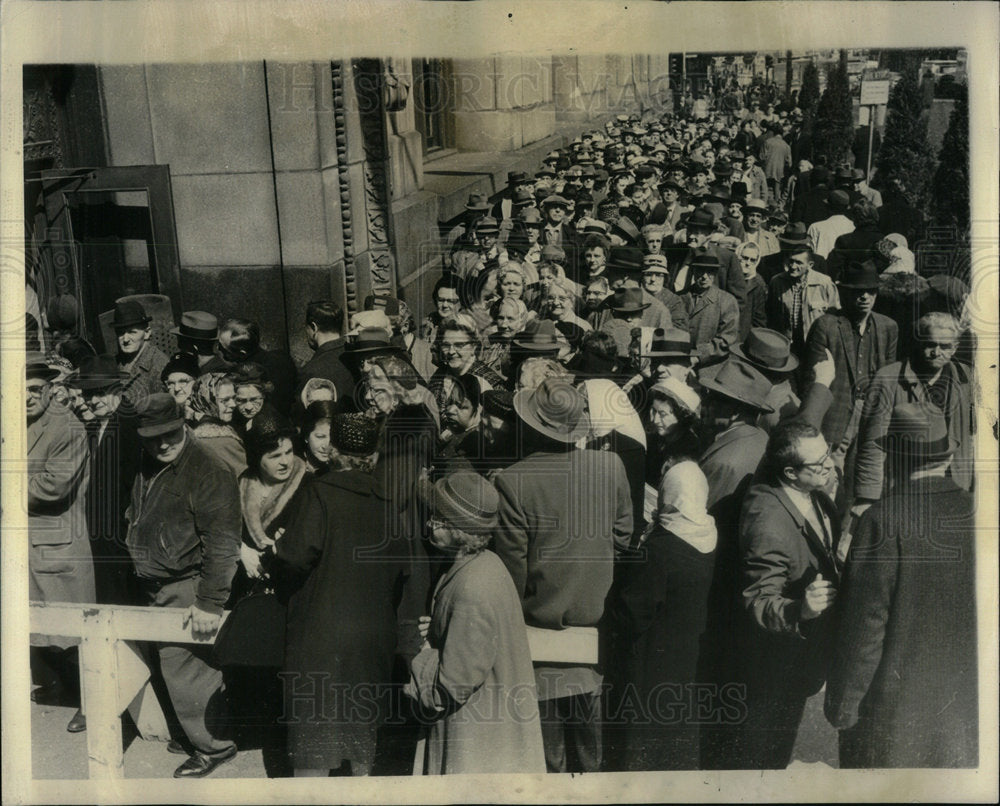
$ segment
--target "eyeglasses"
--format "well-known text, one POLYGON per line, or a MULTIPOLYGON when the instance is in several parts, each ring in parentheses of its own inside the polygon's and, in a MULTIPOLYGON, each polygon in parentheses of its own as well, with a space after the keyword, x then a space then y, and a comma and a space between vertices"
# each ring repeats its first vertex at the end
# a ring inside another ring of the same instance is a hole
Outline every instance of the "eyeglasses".
POLYGON ((40 397, 49 386, 49 384, 44 384, 40 385, 26 386, 26 391, 27 395, 34 397, 40 397))
POLYGON ((440 303, 449 303, 454 304, 459 302, 458 296, 452 297, 443 298, 439 296, 437 302, 440 303))
POLYGON ((815 462, 805 463, 807 462, 799 463, 798 467, 807 468, 816 472, 821 472, 828 469, 828 462, 832 459, 829 449, 824 456, 819 460, 815 462))
POLYGON ((472 343, 469 341, 465 341, 463 342, 442 342, 440 346, 442 350, 446 351, 451 350, 459 350, 466 347, 472 343))

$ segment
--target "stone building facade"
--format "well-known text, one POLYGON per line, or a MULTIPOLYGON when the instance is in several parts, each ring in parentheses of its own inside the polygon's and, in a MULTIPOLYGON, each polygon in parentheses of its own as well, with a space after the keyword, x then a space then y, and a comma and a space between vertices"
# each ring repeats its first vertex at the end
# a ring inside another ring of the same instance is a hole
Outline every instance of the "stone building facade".
POLYGON ((122 293, 165 293, 175 322, 183 310, 204 309, 224 318, 236 314, 260 321, 267 346, 289 348, 298 361, 308 357, 301 320, 308 300, 331 296, 353 312, 370 292, 400 293, 419 316, 429 303, 429 291, 441 268, 440 232, 460 214, 470 193, 500 194, 512 169, 536 170, 544 154, 618 113, 662 108, 669 103, 668 56, 501 56, 483 59, 358 59, 329 62, 40 66, 25 68, 25 206, 29 284, 29 311, 43 317, 51 296, 68 292, 78 299, 80 331, 102 348, 100 317, 122 293))

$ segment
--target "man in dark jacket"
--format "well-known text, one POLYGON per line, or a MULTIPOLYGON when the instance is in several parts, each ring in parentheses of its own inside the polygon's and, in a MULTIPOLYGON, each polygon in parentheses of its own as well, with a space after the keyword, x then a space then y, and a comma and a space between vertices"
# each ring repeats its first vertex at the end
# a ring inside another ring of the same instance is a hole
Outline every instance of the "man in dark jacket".
POLYGON ((810 187, 809 191, 800 195, 793 206, 790 217, 792 221, 802 221, 807 228, 816 222, 827 219, 830 215, 830 211, 827 200, 830 192, 828 169, 817 166, 810 173, 810 187))
POLYGON ((975 502, 971 494, 958 488, 946 474, 955 446, 943 417, 918 404, 898 408, 893 428, 882 441, 883 448, 910 468, 909 479, 887 498, 873 505, 862 517, 850 550, 839 602, 839 627, 824 709, 829 722, 840 731, 840 767, 845 768, 965 768, 979 766, 978 742, 975 502))
MULTIPOLYGON (((228 468, 204 451, 187 429, 181 409, 169 394, 159 393, 150 396, 139 413, 137 429, 145 454, 134 484, 128 513, 129 527, 127 543, 134 564, 141 593, 147 606, 184 608, 184 624, 191 623, 193 638, 205 642, 217 632, 240 553, 241 510, 236 480, 228 468)), ((174 771, 175 778, 204 777, 237 754, 233 741, 221 738, 219 729, 225 722, 221 672, 209 664, 209 647, 202 645, 156 643, 160 669, 174 710, 194 753, 174 771)), ((175 743, 176 750, 183 752, 183 745, 175 743)))
POLYGON ((347 403, 353 398, 355 383, 353 376, 341 359, 345 348, 345 341, 342 337, 344 322, 344 311, 338 304, 330 300, 309 302, 306 311, 306 334, 309 345, 315 352, 311 359, 298 371, 298 390, 309 380, 316 377, 328 379, 333 382, 337 390, 338 402, 347 403))
MULTIPOLYGON (((612 580, 615 554, 627 548, 633 531, 633 513, 628 482, 622 460, 613 452, 574 448, 575 443, 590 433, 585 397, 564 379, 548 378, 535 390, 523 390, 515 395, 514 406, 532 448, 530 455, 500 472, 494 481, 500 498, 498 527, 494 535, 495 550, 510 572, 522 601, 527 625, 553 631, 553 640, 567 627, 597 627, 612 580)), ((536 664, 535 668, 547 769, 552 772, 595 772, 600 768, 602 756, 600 708, 602 677, 596 668, 597 642, 596 629, 590 645, 595 663, 536 664)))
POLYGON ((852 206, 850 216, 855 226, 854 231, 839 236, 834 242, 834 246, 827 259, 827 273, 835 283, 848 262, 862 262, 870 258, 876 243, 884 237, 879 228, 878 210, 869 202, 863 199, 852 206))
POLYGON ((839 573, 836 554, 839 531, 834 504, 824 493, 834 469, 827 443, 813 426, 795 420, 779 424, 771 434, 764 460, 767 481, 752 486, 743 503, 739 525, 742 617, 739 640, 747 697, 747 717, 742 729, 742 760, 750 769, 784 769, 789 762, 807 698, 820 690, 825 679, 832 636, 831 608, 836 598, 839 573))

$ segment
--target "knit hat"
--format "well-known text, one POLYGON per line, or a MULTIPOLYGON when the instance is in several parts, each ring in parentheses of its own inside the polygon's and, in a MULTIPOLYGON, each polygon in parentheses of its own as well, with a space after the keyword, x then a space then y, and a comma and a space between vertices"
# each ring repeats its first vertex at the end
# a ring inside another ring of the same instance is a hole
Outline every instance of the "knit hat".
POLYGON ((194 354, 183 352, 178 352, 171 356, 161 373, 161 381, 165 382, 170 375, 176 373, 183 373, 188 375, 193 379, 197 378, 199 374, 199 370, 197 358, 194 354))
POLYGON ((513 419, 514 412, 513 399, 513 392, 502 389, 491 389, 484 392, 482 398, 484 414, 489 414, 509 420, 513 419))
POLYGON ((434 486, 432 496, 433 509, 437 517, 459 530, 471 533, 488 531, 496 526, 499 503, 499 497, 494 487, 481 476, 471 471, 458 471, 439 480, 434 486))
POLYGON ((247 432, 244 439, 247 450, 249 456, 258 461, 262 455, 272 449, 273 445, 285 438, 294 441, 297 432, 293 425, 281 414, 270 407, 265 407, 253 418, 251 426, 247 432))
POLYGON ((335 416, 331 424, 331 443, 339 453, 354 456, 369 456, 377 450, 380 433, 379 425, 375 420, 361 413, 343 413, 335 416))

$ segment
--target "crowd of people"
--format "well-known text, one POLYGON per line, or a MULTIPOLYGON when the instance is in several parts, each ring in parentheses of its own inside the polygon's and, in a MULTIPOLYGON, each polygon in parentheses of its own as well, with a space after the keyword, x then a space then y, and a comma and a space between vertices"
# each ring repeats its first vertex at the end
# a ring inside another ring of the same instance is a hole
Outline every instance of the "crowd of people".
MULTIPOLYGON (((797 110, 728 105, 714 112, 620 116, 547 156, 538 173, 510 172, 509 187, 491 198, 475 193, 443 243, 443 271, 421 322, 402 298, 371 296, 351 315, 331 299, 309 303, 303 319, 312 358, 298 367, 286 351, 265 349, 255 322, 188 310, 174 330, 179 352, 169 357, 153 346, 151 317, 139 302, 125 298, 113 310, 116 352, 99 356, 81 337, 47 330, 48 343, 29 345, 26 374, 31 599, 185 608, 195 636, 211 637, 231 610, 214 645, 153 644, 149 654, 177 717, 170 752, 187 755, 176 776, 206 776, 245 746, 262 746, 273 775, 377 774, 415 757, 422 773, 783 768, 789 764, 806 700, 826 686, 825 713, 839 735, 843 767, 958 767, 978 765, 974 512, 975 386, 965 284, 951 276, 918 274, 911 245, 918 234, 899 188, 872 189, 863 169, 811 162, 797 110)), ((78 673, 72 639, 33 636, 34 698, 73 698, 78 673)), ((82 709, 68 729, 87 729, 82 709)))

